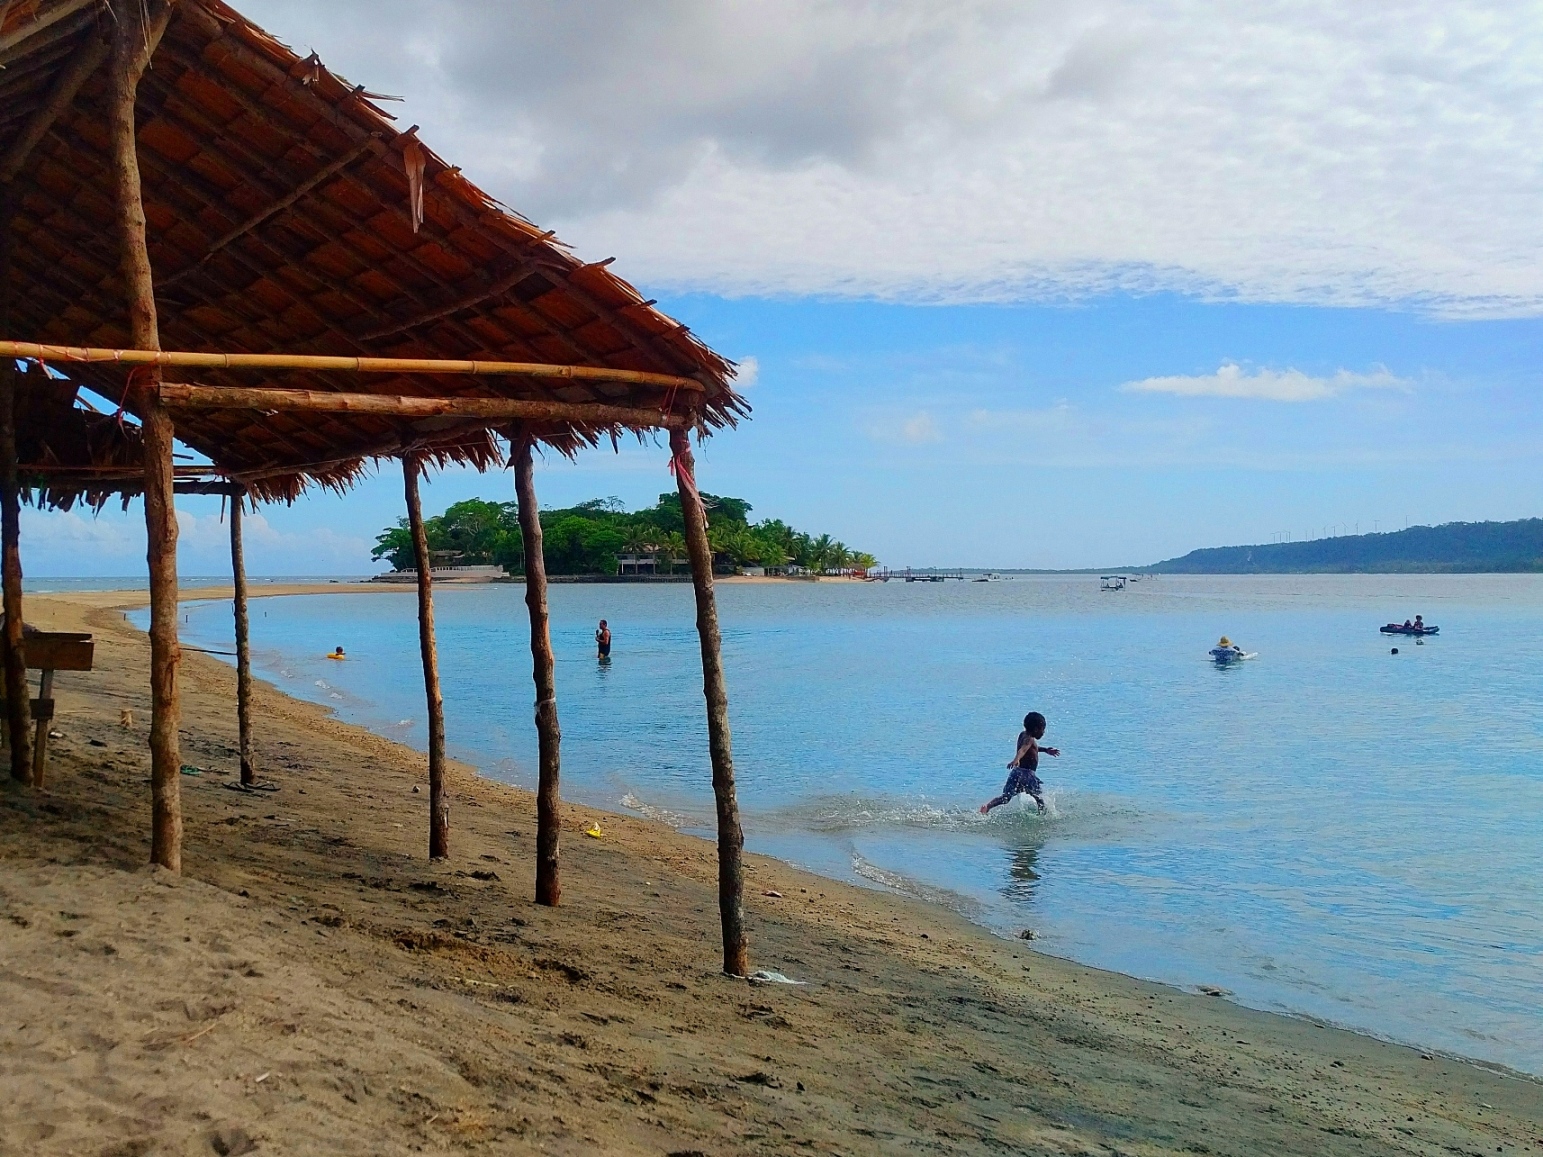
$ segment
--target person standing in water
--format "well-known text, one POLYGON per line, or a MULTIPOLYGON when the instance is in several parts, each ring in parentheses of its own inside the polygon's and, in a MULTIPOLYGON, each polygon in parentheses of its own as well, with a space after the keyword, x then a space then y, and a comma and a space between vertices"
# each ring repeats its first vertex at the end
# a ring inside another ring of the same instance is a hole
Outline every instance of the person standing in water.
POLYGON ((606 620, 601 619, 595 635, 599 659, 605 660, 610 658, 612 639, 611 633, 606 620))
POLYGON ((1002 794, 980 807, 981 814, 986 814, 995 807, 1005 804, 1020 794, 1028 794, 1034 797, 1039 813, 1048 810, 1042 796, 1043 786, 1037 775, 1038 757, 1041 751, 1053 757, 1061 755, 1055 747, 1040 747, 1038 742, 1045 734, 1047 722, 1042 713, 1030 712, 1023 720, 1024 729, 1018 738, 1015 756, 1008 766, 1010 773, 1003 790, 1002 794))

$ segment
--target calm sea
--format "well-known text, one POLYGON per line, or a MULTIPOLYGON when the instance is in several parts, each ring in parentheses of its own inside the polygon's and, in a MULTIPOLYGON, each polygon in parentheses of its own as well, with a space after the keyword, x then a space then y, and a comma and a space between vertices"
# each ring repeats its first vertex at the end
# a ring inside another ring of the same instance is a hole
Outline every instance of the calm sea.
MULTIPOLYGON (((733 585, 719 588, 737 767, 749 845, 826 874, 943 903, 1007 936, 1030 927, 1048 952, 1174 984, 1219 986, 1247 1005, 1302 1014, 1396 1039, 1543 1073, 1543 576, 1312 577, 1148 579, 1120 593, 1100 593, 1096 577, 1023 578, 991 583, 733 585), (1024 712, 1041 710, 1063 758, 1042 760, 1051 813, 1015 805, 982 818, 975 809, 1000 789, 1024 712), (1421 613, 1443 633, 1423 644, 1378 635, 1379 624, 1421 613), (1218 670, 1205 654, 1223 632, 1259 657, 1218 670)), ((566 796, 709 833, 713 808, 690 587, 560 585, 551 589, 566 796), (613 661, 597 663, 591 637, 602 616, 616 635, 613 661)), ((424 707, 411 592, 374 595, 318 595, 253 603, 256 666, 278 686, 406 743, 424 745, 424 707), (349 662, 322 658, 341 643, 349 662)), ((498 585, 436 592, 440 652, 452 752, 494 778, 532 787, 536 753, 523 587, 498 585)), ((189 606, 188 641, 214 649, 230 648, 228 604, 189 606)))

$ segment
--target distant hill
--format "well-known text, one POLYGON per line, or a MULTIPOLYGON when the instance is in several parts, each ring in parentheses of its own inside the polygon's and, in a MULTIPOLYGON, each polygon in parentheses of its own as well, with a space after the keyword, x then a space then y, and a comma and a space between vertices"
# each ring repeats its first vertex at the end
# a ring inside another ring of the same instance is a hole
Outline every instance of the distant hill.
POLYGON ((1402 531, 1282 543, 1200 549, 1141 569, 1157 573, 1225 574, 1310 573, 1414 573, 1543 572, 1543 519, 1527 519, 1508 522, 1457 523, 1412 527, 1402 531))

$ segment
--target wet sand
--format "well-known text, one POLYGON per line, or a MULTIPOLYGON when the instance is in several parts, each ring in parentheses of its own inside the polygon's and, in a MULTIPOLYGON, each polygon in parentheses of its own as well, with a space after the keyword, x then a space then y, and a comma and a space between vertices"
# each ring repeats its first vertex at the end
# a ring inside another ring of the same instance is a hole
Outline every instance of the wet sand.
MULTIPOLYGON (((216 658, 189 652, 183 667, 185 870, 181 879, 148 868, 147 643, 121 616, 144 595, 29 595, 30 623, 97 634, 97 671, 57 676, 58 719, 47 791, 0 787, 0 1154, 648 1153, 1457 1154, 1543 1152, 1543 1086, 1532 1080, 1044 957, 916 901, 829 881, 750 856, 747 890, 753 961, 807 983, 757 986, 720 975, 712 846, 648 821, 571 806, 565 810, 562 908, 532 905, 533 798, 453 769, 451 860, 428 864, 424 757, 259 684, 256 711, 260 771, 277 792, 235 792, 234 673, 216 658)), ((530 688, 510 687, 511 716, 529 718, 530 688)), ((254 596, 298 589, 257 585, 254 596)))

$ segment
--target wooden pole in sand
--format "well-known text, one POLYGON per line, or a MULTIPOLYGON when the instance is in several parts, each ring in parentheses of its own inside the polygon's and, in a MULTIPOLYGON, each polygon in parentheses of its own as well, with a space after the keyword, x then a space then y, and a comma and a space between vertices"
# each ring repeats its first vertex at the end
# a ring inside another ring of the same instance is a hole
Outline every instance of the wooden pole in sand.
POLYGON ((518 511, 524 548, 525 596, 530 618, 530 640, 536 696, 535 715, 538 743, 536 903, 552 907, 560 903, 560 727, 555 694, 554 656, 551 644, 542 530, 533 479, 533 440, 522 431, 514 437, 512 446, 518 511))
MULTIPOLYGON (((177 681, 180 651, 177 633, 177 522, 174 502, 173 423, 158 399, 159 368, 140 371, 127 400, 140 414, 142 425, 150 595, 151 705, 152 863, 180 873, 183 822, 180 800, 179 694, 177 681)), ((169 21, 172 5, 166 0, 151 5, 129 4, 117 6, 110 68, 108 120, 121 247, 121 270, 127 297, 131 339, 136 348, 152 351, 161 349, 137 154, 136 103, 137 85, 169 21)))
POLYGON ((715 602, 711 549, 708 541, 706 513, 694 479, 694 462, 687 431, 671 430, 670 441, 694 584, 718 828, 719 900, 725 974, 744 977, 749 971, 748 945, 744 927, 742 854, 743 834, 737 805, 727 698, 721 655, 721 637, 715 602))
MULTIPOLYGON (((12 779, 24 783, 30 782, 32 766, 30 700, 23 643, 22 569, 19 548, 20 493, 17 470, 16 403, 19 376, 14 357, 0 360, 0 580, 3 584, 5 627, 0 643, 4 680, 12 779)), ((13 287, 11 263, 12 225, 15 203, 11 184, 0 184, 0 331, 8 331, 13 287)))
POLYGON ((403 459, 406 502, 417 570, 417 582, 420 644, 427 702, 430 823, 429 856, 432 861, 449 856, 449 807, 444 779, 445 761, 445 737, 443 699, 440 686, 434 625, 431 562, 419 491, 420 462, 415 455, 403 459))
POLYGON ((236 649, 240 782, 245 788, 255 785, 256 775, 252 752, 252 720, 251 715, 252 681, 250 659, 247 577, 245 568, 242 523, 245 493, 238 491, 231 495, 230 539, 234 585, 233 606, 236 649))

